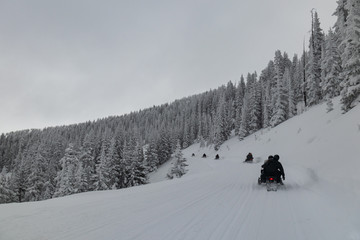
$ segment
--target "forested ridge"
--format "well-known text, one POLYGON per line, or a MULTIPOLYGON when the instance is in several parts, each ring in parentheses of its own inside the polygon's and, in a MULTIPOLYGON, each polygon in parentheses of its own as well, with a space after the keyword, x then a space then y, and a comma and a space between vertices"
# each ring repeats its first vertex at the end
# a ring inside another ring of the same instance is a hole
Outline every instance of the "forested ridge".
POLYGON ((300 55, 295 55, 290 58, 287 53, 277 50, 274 57, 260 73, 249 73, 235 82, 230 81, 216 89, 161 105, 119 116, 109 117, 95 121, 71 125, 19 131, 3 134, 0 137, 0 203, 42 200, 81 192, 124 188, 147 183, 147 174, 171 158, 173 153, 196 142, 213 146, 216 150, 234 133, 240 140, 262 128, 273 127, 302 112, 308 107, 327 101, 328 111, 332 111, 332 98, 340 95, 344 114, 359 102, 360 88, 360 0, 339 0, 335 13, 337 20, 334 27, 326 33, 321 29, 320 20, 316 12, 312 13, 311 37, 308 48, 300 55))

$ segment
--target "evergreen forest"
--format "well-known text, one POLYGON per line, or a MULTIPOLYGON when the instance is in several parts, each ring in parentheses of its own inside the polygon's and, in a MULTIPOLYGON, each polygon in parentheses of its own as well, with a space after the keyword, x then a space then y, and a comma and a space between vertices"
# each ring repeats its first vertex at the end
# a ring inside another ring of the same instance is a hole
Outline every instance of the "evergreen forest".
MULTIPOLYGON (((232 136, 237 136, 240 141, 247 136, 261 129, 274 127, 292 117, 301 113, 310 107, 323 102, 327 102, 327 111, 332 111, 332 98, 340 96, 344 114, 360 102, 360 0, 339 0, 335 13, 337 20, 333 28, 326 31, 322 30, 320 19, 316 11, 312 12, 311 36, 307 47, 302 53, 290 56, 285 52, 276 49, 273 57, 261 72, 254 72, 241 75, 240 79, 203 93, 177 100, 173 102, 137 111, 121 116, 114 116, 78 124, 37 129, 31 129, 7 133, 0 136, 0 203, 18 202, 43 200, 83 192, 126 188, 148 183, 147 175, 174 156, 182 161, 181 150, 195 143, 199 143, 203 146, 211 146, 217 151, 222 144, 232 136)), ((176 177, 186 173, 181 170, 173 172, 176 177)))

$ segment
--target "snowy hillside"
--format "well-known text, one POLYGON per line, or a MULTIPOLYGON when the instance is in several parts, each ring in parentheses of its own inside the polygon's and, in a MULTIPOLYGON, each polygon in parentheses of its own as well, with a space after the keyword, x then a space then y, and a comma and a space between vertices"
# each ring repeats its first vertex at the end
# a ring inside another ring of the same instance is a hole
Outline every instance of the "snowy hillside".
POLYGON ((237 138, 233 138, 223 144, 218 152, 221 160, 214 160, 215 152, 212 148, 200 148, 198 143, 184 150, 184 155, 188 160, 188 173, 180 179, 164 180, 170 162, 151 177, 153 184, 113 191, 91 192, 39 202, 4 204, 0 205, 0 240, 42 240, 112 239, 183 240, 283 239, 328 239, 360 239, 360 105, 353 109, 345 115, 341 114, 339 104, 337 99, 334 112, 326 113, 326 105, 315 106, 303 114, 293 118, 270 130, 262 130, 240 142, 237 138), (268 192, 256 183, 262 163, 268 155, 279 154, 286 173, 285 186, 275 192, 268 192), (242 163, 248 152, 252 152, 256 160, 253 164, 242 163), (207 154, 208 158, 201 158, 203 153, 207 154), (193 152, 196 157, 190 157, 193 152))

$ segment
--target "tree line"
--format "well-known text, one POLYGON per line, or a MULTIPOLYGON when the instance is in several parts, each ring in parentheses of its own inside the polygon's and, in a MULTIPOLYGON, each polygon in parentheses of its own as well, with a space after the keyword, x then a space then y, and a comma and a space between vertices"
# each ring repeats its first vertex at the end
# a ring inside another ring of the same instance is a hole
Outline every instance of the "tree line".
POLYGON ((148 183, 147 176, 174 155, 183 162, 179 149, 185 148, 198 141, 203 146, 212 146, 217 150, 233 133, 241 140, 262 128, 274 127, 292 117, 303 112, 306 108, 326 101, 328 106, 327 111, 332 111, 332 99, 337 96, 341 96, 342 110, 346 113, 359 102, 360 86, 360 0, 339 0, 335 13, 337 20, 334 27, 326 33, 321 29, 320 20, 315 10, 311 14, 312 20, 309 47, 300 56, 296 54, 290 58, 286 52, 276 51, 274 57, 260 73, 249 73, 234 83, 230 81, 216 89, 161 105, 119 116, 110 117, 73 125, 18 131, 0 135, 0 203, 31 201, 42 200, 81 192, 124 188, 148 183))

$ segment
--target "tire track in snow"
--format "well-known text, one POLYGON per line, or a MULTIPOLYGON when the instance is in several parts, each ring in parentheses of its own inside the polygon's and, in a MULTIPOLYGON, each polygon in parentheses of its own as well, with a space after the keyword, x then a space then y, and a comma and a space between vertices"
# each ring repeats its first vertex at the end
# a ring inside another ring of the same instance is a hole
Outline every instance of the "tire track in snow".
POLYGON ((189 225, 200 220, 196 220, 198 218, 193 218, 194 214, 194 211, 197 212, 202 209, 206 209, 209 207, 203 203, 206 203, 206 199, 218 199, 222 193, 222 189, 218 187, 213 188, 212 187, 210 191, 209 185, 207 188, 203 188, 199 191, 203 193, 202 194, 193 198, 189 201, 182 201, 180 198, 180 208, 177 209, 166 214, 160 218, 157 218, 155 222, 151 222, 147 227, 143 229, 134 236, 129 239, 145 239, 149 237, 148 234, 152 232, 152 228, 159 225, 164 224, 169 225, 169 222, 183 218, 183 221, 179 222, 178 221, 169 229, 165 229, 161 234, 161 239, 174 239, 174 237, 182 232, 189 227, 189 225), (190 213, 187 217, 186 213, 190 213))

